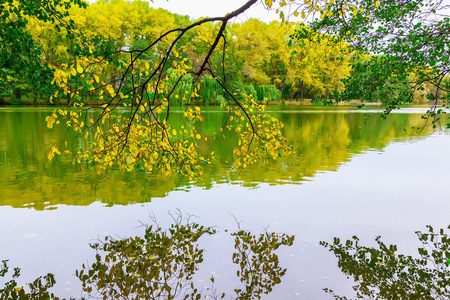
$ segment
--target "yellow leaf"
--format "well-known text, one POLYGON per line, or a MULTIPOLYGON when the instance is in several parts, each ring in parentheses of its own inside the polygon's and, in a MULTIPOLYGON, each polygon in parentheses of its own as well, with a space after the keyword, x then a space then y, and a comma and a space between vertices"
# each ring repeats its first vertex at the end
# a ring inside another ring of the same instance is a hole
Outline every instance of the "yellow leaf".
POLYGON ((145 63, 145 68, 148 69, 150 68, 150 66, 148 62, 146 60, 145 62, 144 65, 145 63))
POLYGON ((76 70, 73 68, 71 70, 71 74, 72 76, 76 76, 77 74, 76 70))
POLYGON ((81 74, 82 72, 83 74, 83 68, 79 65, 77 65, 77 72, 81 74))
POLYGON ((379 6, 379 2, 377 1, 375 1, 375 7, 378 8, 379 6))
POLYGON ((56 115, 54 114, 50 115, 52 116, 48 116, 46 117, 47 127, 51 129, 52 127, 53 129, 53 124, 55 123, 56 115))
POLYGON ((101 82, 100 81, 98 76, 96 75, 94 75, 94 78, 97 83, 101 82))
POLYGON ((303 14, 301 14, 303 19, 307 18, 306 17, 306 14, 303 10, 302 13, 303 14))
POLYGON ((116 96, 115 95, 114 89, 109 83, 106 88, 108 92, 109 92, 112 97, 116 96))
POLYGON ((294 16, 297 16, 295 17, 299 16, 299 12, 297 11, 295 11, 294 14, 294 16))
POLYGON ((95 165, 95 166, 97 174, 100 175, 102 174, 102 167, 98 164, 95 165))
POLYGON ((54 156, 52 149, 49 150, 51 151, 49 151, 47 156, 48 160, 52 161, 51 160, 55 157, 54 156))
POLYGON ((173 136, 174 135, 178 134, 177 133, 177 132, 174 128, 172 131, 173 136))
POLYGON ((198 133, 195 135, 196 139, 201 139, 201 135, 198 133))

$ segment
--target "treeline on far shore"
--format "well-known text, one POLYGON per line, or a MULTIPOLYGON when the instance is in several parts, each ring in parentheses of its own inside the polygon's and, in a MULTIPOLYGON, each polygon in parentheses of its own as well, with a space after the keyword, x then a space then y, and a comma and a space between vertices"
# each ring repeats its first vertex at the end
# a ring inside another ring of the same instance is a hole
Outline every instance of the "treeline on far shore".
MULTIPOLYGON (((269 104, 299 103, 320 105, 323 101, 332 101, 344 88, 343 80, 351 74, 351 63, 368 60, 368 56, 355 54, 347 44, 337 43, 331 46, 325 41, 326 37, 311 39, 291 38, 296 32, 309 30, 301 23, 282 23, 275 21, 268 24, 256 19, 250 19, 242 23, 231 24, 227 30, 227 43, 225 52, 215 51, 210 60, 212 69, 226 78, 226 88, 235 94, 237 98, 251 94, 259 102, 269 104)), ((69 15, 86 39, 100 36, 110 41, 115 49, 145 49, 163 33, 171 29, 184 27, 195 21, 186 16, 176 15, 162 9, 152 9, 146 1, 100 0, 84 9, 75 6, 69 10, 69 15)), ((63 93, 56 93, 57 87, 52 84, 54 71, 81 59, 73 49, 77 41, 69 39, 63 29, 55 28, 54 24, 30 19, 28 23, 28 32, 39 45, 44 76, 38 87, 29 81, 18 77, 5 63, 1 68, 7 75, 5 80, 0 80, 0 104, 30 104, 39 105, 69 103, 74 100, 63 93)), ((219 105, 226 102, 229 97, 213 76, 204 73, 198 82, 193 82, 193 77, 187 74, 177 85, 171 105, 184 105, 192 103, 208 105, 219 105), (198 96, 194 99, 187 96, 195 89, 198 96)), ((182 38, 183 49, 179 49, 170 65, 182 57, 186 65, 194 68, 207 55, 208 45, 212 43, 217 29, 214 24, 208 23, 188 33, 182 38)), ((105 61, 99 74, 90 74, 69 78, 71 89, 76 90, 82 87, 89 89, 94 77, 101 82, 110 82, 122 75, 126 64, 111 64, 105 61)), ((139 64, 152 66, 171 41, 169 37, 160 41, 154 52, 145 52, 139 59, 139 64)), ((380 88, 380 100, 387 99, 396 95, 396 86, 394 82, 380 88)), ((175 84, 179 77, 175 67, 166 70, 164 76, 175 84)), ((79 97, 85 97, 89 103, 96 104, 105 101, 87 93, 79 97)), ((141 72, 132 75, 141 78, 148 76, 147 68, 141 68, 141 72)))

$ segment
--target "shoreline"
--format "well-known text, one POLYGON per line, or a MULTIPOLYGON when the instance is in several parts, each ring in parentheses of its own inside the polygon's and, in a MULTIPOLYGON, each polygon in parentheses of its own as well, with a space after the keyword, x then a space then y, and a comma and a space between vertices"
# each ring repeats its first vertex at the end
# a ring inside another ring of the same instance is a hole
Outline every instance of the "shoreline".
MULTIPOLYGON (((357 106, 363 104, 362 102, 357 100, 347 101, 349 102, 339 102, 332 105, 326 105, 322 102, 311 102, 311 99, 306 99, 303 101, 283 101, 269 101, 265 103, 259 103, 269 106, 357 106)), ((64 107, 73 106, 62 102, 53 104, 40 100, 41 101, 34 102, 12 103, 11 101, 2 103, 0 103, 0 107, 21 107, 19 106, 28 107, 64 107)), ((380 106, 384 103, 380 102, 367 102, 363 105, 368 106, 380 106)), ((190 106, 195 105, 205 107, 207 106, 203 102, 199 102, 195 103, 187 104, 181 106, 190 106)), ((92 107, 99 107, 104 103, 100 103, 89 106, 92 107)), ((208 107, 213 107, 219 105, 211 104, 213 105, 208 105, 208 107)), ((425 103, 411 103, 414 104, 427 104, 425 103)), ((118 104, 115 101, 112 105, 118 104)))

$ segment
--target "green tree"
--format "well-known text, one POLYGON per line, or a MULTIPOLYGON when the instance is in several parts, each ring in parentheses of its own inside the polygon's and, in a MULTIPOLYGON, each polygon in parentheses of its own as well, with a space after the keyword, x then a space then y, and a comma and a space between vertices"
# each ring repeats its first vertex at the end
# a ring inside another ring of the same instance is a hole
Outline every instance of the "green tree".
POLYGON ((0 3, 0 89, 3 91, 0 97, 5 98, 12 95, 16 97, 20 96, 21 91, 25 87, 39 93, 48 94, 50 90, 55 90, 50 85, 52 77, 52 71, 47 64, 41 64, 41 55, 42 47, 39 46, 27 30, 27 24, 32 20, 38 20, 51 23, 56 30, 66 29, 67 35, 70 39, 74 37, 74 23, 68 18, 68 9, 72 6, 86 7, 87 3, 80 0, 61 0, 33 1, 20 0, 16 1, 10 1, 2 0, 0 3))
MULTIPOLYGON (((449 37, 447 33, 450 27, 450 20, 446 2, 441 0, 406 0, 392 1, 386 0, 348 1, 338 0, 336 1, 320 1, 315 5, 322 8, 318 16, 310 25, 315 30, 329 35, 336 36, 336 40, 343 40, 352 45, 355 50, 362 54, 371 54, 370 64, 363 60, 353 64, 354 71, 352 75, 345 79, 346 90, 342 93, 340 100, 360 99, 364 101, 370 101, 379 97, 380 87, 387 84, 393 84, 400 85, 396 93, 390 94, 391 99, 386 101, 387 105, 386 114, 404 104, 411 103, 417 91, 422 92, 426 91, 425 96, 433 105, 432 109, 428 112, 427 117, 431 119, 433 126, 438 126, 439 116, 444 112, 437 105, 448 106, 448 92, 450 85, 448 78, 449 68, 449 37), (429 89, 423 85, 430 84, 435 88, 429 89)), ((303 36, 300 32, 297 37, 303 36)), ((307 5, 303 4, 302 9, 307 5)))

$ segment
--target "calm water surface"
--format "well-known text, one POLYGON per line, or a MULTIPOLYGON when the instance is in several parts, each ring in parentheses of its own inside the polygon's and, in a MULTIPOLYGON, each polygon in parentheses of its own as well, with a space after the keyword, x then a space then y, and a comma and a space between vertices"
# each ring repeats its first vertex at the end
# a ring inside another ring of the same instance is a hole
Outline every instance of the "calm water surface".
MULTIPOLYGON (((22 281, 27 282, 48 272, 54 273, 57 281, 54 291, 60 297, 81 297, 81 286, 74 274, 82 263, 92 262, 95 254, 88 244, 107 235, 122 237, 142 234, 141 222, 151 223, 149 215, 154 213, 160 224, 166 226, 172 221, 166 212, 178 209, 182 212, 197 215, 195 221, 204 225, 237 230, 235 218, 242 220, 241 227, 258 233, 268 226, 268 230, 296 235, 294 246, 279 249, 281 264, 289 269, 281 282, 266 299, 330 299, 321 289, 329 287, 339 294, 352 295, 352 282, 339 272, 334 256, 318 244, 320 240, 331 241, 336 236, 346 239, 358 234, 364 244, 373 244, 376 235, 382 235, 385 242, 398 244, 400 252, 413 254, 418 245, 413 231, 425 229, 426 223, 441 227, 449 225, 450 197, 449 172, 450 160, 450 136, 425 130, 419 138, 411 128, 422 125, 421 114, 425 109, 408 108, 383 120, 377 116, 365 120, 365 113, 377 111, 364 111, 348 108, 271 108, 271 113, 285 123, 285 136, 293 146, 295 155, 269 164, 258 164, 244 172, 230 172, 234 136, 229 136, 199 145, 205 152, 214 150, 218 160, 207 168, 203 180, 190 182, 176 176, 165 178, 139 173, 112 172, 102 180, 87 166, 72 166, 71 158, 60 158, 48 163, 46 156, 50 144, 61 142, 64 130, 49 130, 44 120, 51 110, 42 108, 0 108, 0 259, 9 259, 9 265, 22 267, 22 281)), ((216 277, 216 289, 229 293, 240 283, 235 275, 237 268, 230 262, 234 244, 229 234, 222 231, 215 236, 202 239, 201 244, 206 250, 205 260, 194 280, 201 287, 213 273, 216 277)), ((217 110, 211 109, 204 113, 205 120, 200 129, 203 135, 210 137, 221 127, 227 115, 217 110)), ((74 147, 83 148, 83 142, 74 139, 74 147)))

